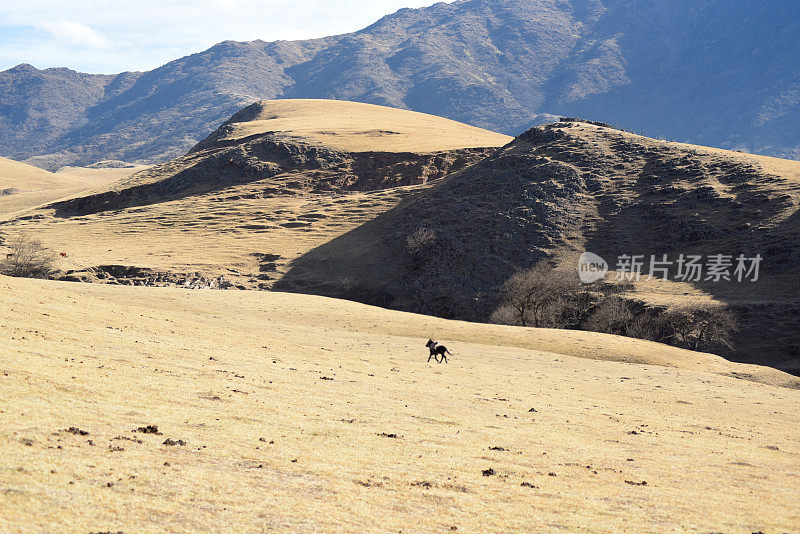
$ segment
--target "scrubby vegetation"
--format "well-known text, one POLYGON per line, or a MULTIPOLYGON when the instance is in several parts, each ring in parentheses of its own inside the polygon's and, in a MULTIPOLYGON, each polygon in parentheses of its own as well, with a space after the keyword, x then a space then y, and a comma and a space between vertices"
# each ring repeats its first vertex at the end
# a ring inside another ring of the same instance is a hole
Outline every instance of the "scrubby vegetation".
POLYGON ((502 306, 492 315, 496 319, 504 319, 501 321, 524 326, 562 328, 574 328, 580 325, 595 304, 593 297, 587 288, 583 287, 575 280, 554 271, 544 262, 540 262, 533 268, 517 272, 503 285, 501 292, 502 306))
POLYGON ((411 265, 411 270, 416 271, 420 268, 426 256, 429 255, 430 250, 435 246, 437 238, 435 232, 428 228, 423 227, 417 230, 406 238, 406 249, 411 265))
POLYGON ((17 277, 40 278, 49 278, 54 272, 57 255, 42 245, 41 241, 25 236, 20 236, 11 240, 8 244, 10 251, 0 263, 0 274, 17 277))
POLYGON ((706 305, 669 310, 616 294, 601 285, 582 285, 571 274, 553 269, 544 261, 531 268, 517 272, 502 287, 499 297, 500 303, 489 319, 492 323, 532 327, 578 329, 656 341, 694 350, 709 351, 731 348, 731 336, 736 330, 735 314, 723 306, 706 305))

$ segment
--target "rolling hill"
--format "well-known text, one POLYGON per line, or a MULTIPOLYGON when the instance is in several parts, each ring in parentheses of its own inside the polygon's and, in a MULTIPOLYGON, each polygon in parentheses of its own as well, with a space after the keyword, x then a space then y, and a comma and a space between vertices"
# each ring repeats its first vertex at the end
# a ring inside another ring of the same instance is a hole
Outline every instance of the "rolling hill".
POLYGON ((143 170, 143 166, 124 166, 115 168, 107 167, 82 168, 68 167, 57 173, 52 173, 36 167, 4 158, 0 158, 0 217, 6 217, 33 207, 50 203, 56 200, 83 192, 94 187, 98 187, 119 180, 139 170, 143 170))
POLYGON ((321 294, 440 316, 485 321, 498 302, 498 288, 516 271, 551 257, 567 272, 575 273, 579 254, 587 250, 606 258, 613 272, 619 256, 630 254, 678 259, 679 255, 763 255, 759 281, 750 284, 732 281, 674 283, 675 265, 669 281, 642 283, 632 293, 654 304, 671 306, 708 301, 728 303, 739 313, 742 325, 735 351, 727 354, 739 360, 767 363, 798 372, 800 346, 798 317, 800 243, 800 163, 656 140, 601 125, 569 120, 532 129, 479 163, 455 173, 367 223, 301 256, 275 286, 280 289, 321 294), (411 253, 408 240, 422 230, 431 235, 423 251, 411 253))
POLYGON ((84 270, 102 267, 102 280, 126 282, 158 278, 170 282, 223 277, 239 288, 269 288, 296 257, 373 218, 452 171, 478 161, 514 138, 424 114, 366 104, 319 100, 260 101, 240 111, 187 154, 108 185, 9 220, 1 225, 3 235, 35 235, 53 248, 70 253, 60 268, 80 273, 71 276, 98 281, 95 275, 84 270))
POLYGON ((656 140, 598 124, 569 119, 533 129, 514 139, 446 120, 407 111, 336 101, 262 101, 241 110, 186 155, 107 186, 11 219, 0 227, 4 235, 30 234, 70 256, 61 266, 69 279, 120 284, 214 286, 269 289, 318 294, 414 312, 485 322, 497 305, 498 288, 517 270, 549 257, 565 272, 574 273, 578 255, 585 249, 602 255, 614 267, 621 254, 663 255, 761 254, 764 258, 758 283, 641 280, 622 289, 627 297, 670 308, 701 304, 726 304, 736 312, 740 325, 733 349, 722 354, 739 361, 772 365, 794 373, 800 372, 798 330, 798 204, 800 200, 800 164, 792 161, 656 140), (424 250, 411 254, 407 242, 420 230, 432 235, 424 250))
POLYGON ((294 189, 324 192, 385 189, 402 185, 419 185, 470 165, 510 141, 510 137, 430 115, 367 104, 327 100, 282 100, 257 102, 241 110, 185 155, 80 198, 53 205, 60 215, 74 215, 166 201, 223 189, 236 185, 263 182, 262 195, 286 195, 294 189))
POLYGON ((513 135, 562 115, 587 117, 612 123, 656 137, 793 158, 800 157, 798 57, 793 46, 800 38, 800 9, 794 1, 782 0, 766 3, 755 0, 650 2, 646 0, 462 0, 421 9, 402 9, 355 33, 305 41, 224 42, 202 52, 181 58, 149 72, 99 76, 58 69, 39 70, 24 64, 0 74, 0 154, 53 170, 64 165, 87 165, 106 158, 157 164, 180 155, 237 110, 257 100, 283 98, 318 98, 357 101, 421 111, 513 135))
POLYGON ((598 530, 796 531, 797 458, 800 453, 799 391, 774 386, 797 379, 771 369, 730 363, 717 357, 615 336, 465 323, 390 311, 327 298, 271 292, 195 291, 0 278, 0 336, 5 357, 0 364, 0 444, 0 530, 121 531, 286 530, 395 532, 402 529, 475 531, 598 530), (448 364, 427 364, 424 342, 430 335, 446 343, 454 354, 448 364))

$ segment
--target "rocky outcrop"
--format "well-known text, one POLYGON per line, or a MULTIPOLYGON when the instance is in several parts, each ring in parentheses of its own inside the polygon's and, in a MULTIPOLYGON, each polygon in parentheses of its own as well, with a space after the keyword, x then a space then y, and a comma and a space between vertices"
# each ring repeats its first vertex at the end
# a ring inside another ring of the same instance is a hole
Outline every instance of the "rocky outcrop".
POLYGON ((249 289, 249 287, 242 286, 238 287, 225 276, 215 276, 199 272, 185 273, 180 273, 126 265, 101 265, 80 270, 72 270, 57 274, 54 278, 61 281, 66 281, 115 285, 125 285, 147 287, 179 287, 189 289, 249 289))
POLYGON ((511 145, 471 167, 447 177, 443 181, 357 229, 309 253, 294 262, 292 269, 275 288, 327 294, 416 312, 467 319, 484 319, 495 302, 497 288, 518 269, 528 266, 545 257, 565 232, 580 225, 584 219, 588 202, 586 180, 573 165, 530 152, 530 140, 520 138, 511 145), (412 245, 420 233, 424 234, 420 242, 412 245), (365 249, 360 243, 372 243, 365 249))
MULTIPOLYGON (((717 284, 703 280, 693 284, 703 292, 728 305, 740 322, 733 348, 723 354, 741 361, 773 365, 797 373, 797 304, 800 297, 797 270, 800 266, 800 184, 795 176, 771 174, 754 157, 658 141, 604 126, 573 120, 534 128, 481 162, 449 176, 373 220, 299 258, 274 288, 346 298, 387 307, 466 320, 487 320, 494 307, 499 288, 517 269, 530 267, 540 260, 563 257, 575 262, 581 251, 589 250, 609 260, 612 270, 621 254, 666 255, 674 260, 681 254, 762 256, 760 284, 717 284)), ((666 299, 676 305, 692 303, 670 294, 666 299)), ((573 272, 577 263, 563 266, 573 272)))
POLYGON ((235 141, 221 141, 212 137, 201 143, 184 156, 141 172, 108 190, 52 204, 59 216, 81 215, 138 206, 221 190, 236 185, 260 182, 263 196, 317 192, 366 191, 426 183, 467 167, 494 152, 496 148, 471 148, 431 153, 395 152, 345 152, 306 142, 270 132, 235 141))

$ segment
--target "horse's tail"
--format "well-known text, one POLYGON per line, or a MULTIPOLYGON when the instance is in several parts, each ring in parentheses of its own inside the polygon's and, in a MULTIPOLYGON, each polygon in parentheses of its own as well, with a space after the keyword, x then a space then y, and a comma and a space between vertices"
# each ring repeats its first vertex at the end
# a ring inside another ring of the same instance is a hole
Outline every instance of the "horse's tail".
POLYGON ((445 352, 448 352, 446 353, 452 356, 453 354, 446 348, 445 347, 445 352))

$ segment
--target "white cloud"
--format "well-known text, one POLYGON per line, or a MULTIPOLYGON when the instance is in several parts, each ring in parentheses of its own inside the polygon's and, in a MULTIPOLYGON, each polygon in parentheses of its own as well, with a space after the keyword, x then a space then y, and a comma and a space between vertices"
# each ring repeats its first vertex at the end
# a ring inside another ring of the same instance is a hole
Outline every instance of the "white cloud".
POLYGON ((94 48, 106 48, 109 44, 108 39, 97 31, 84 24, 63 20, 53 23, 44 23, 40 24, 41 28, 47 31, 59 40, 71 44, 94 48))
POLYGON ((140 0, 133 3, 127 0, 30 0, 15 2, 0 0, 0 70, 25 62, 40 68, 62 66, 86 72, 113 73, 129 70, 151 69, 184 55, 201 51, 221 41, 234 40, 242 41, 260 39, 264 41, 306 39, 356 31, 403 7, 420 7, 433 4, 436 0, 270 0, 140 0))

